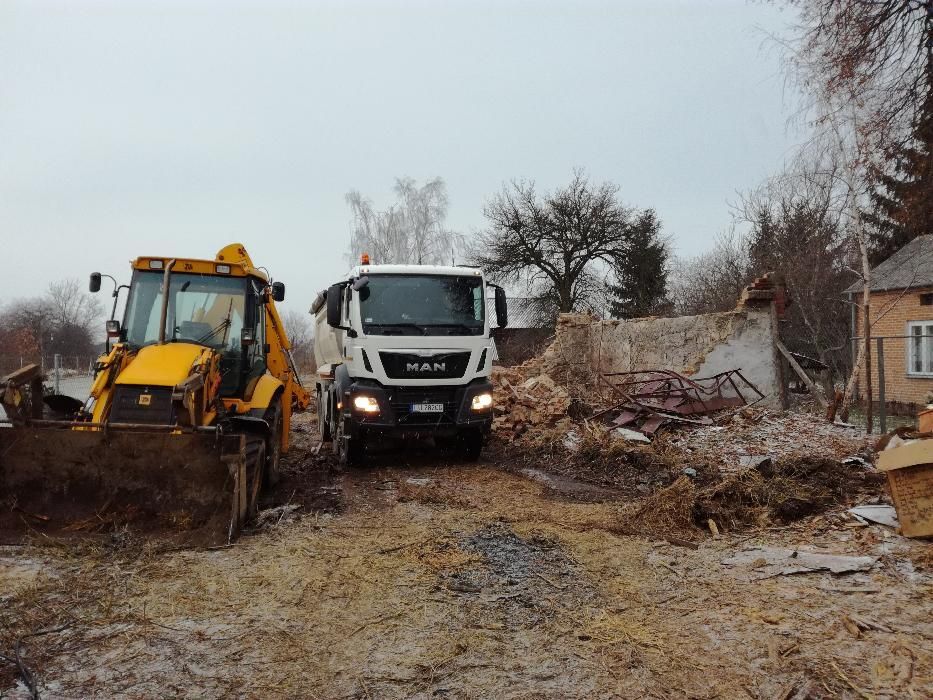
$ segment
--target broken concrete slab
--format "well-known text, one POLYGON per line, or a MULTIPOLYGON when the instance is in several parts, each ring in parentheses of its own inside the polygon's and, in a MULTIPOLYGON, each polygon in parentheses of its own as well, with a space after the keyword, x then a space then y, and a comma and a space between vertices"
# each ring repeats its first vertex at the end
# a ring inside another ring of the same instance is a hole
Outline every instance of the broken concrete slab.
POLYGON ((899 523, 896 511, 894 507, 890 505, 864 505, 850 508, 847 512, 860 519, 894 528, 899 528, 899 523))
POLYGON ((652 441, 647 436, 640 432, 622 427, 618 427, 611 431, 611 436, 631 442, 649 443, 652 441))
POLYGON ((762 574, 757 578, 769 578, 774 576, 825 571, 835 574, 851 573, 870 570, 877 562, 879 557, 865 556, 852 556, 775 547, 756 547, 747 549, 721 561, 725 566, 747 566, 762 574))

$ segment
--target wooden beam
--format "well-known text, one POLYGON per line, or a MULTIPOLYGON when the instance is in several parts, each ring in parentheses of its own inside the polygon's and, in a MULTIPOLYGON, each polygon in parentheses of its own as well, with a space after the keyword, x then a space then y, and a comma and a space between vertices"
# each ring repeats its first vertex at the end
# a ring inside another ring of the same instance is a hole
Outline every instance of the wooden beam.
POLYGON ((16 386, 30 382, 33 379, 41 372, 39 365, 33 363, 25 366, 11 373, 0 378, 0 384, 6 384, 11 383, 16 386))
POLYGON ((780 339, 775 338, 775 345, 787 360, 791 367, 807 387, 811 394, 824 410, 828 407, 828 402, 822 395, 818 388, 802 368, 790 352, 784 345, 780 339))

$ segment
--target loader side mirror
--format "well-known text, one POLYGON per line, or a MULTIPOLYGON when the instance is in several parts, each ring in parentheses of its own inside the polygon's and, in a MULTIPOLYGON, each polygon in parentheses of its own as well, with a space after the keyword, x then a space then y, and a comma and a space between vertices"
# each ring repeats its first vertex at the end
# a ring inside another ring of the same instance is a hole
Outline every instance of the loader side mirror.
POLYGON ((341 327, 341 302, 343 286, 339 284, 328 287, 326 299, 327 307, 327 323, 332 327, 341 327))
POLYGON ((89 291, 95 293, 99 291, 101 287, 102 275, 98 272, 94 272, 90 274, 89 291))
POLYGON ((285 287, 284 283, 278 282, 274 282, 272 285, 272 297, 274 301, 279 302, 284 301, 285 295, 285 287))
POLYGON ((500 328, 505 328, 508 324, 508 320, 507 303, 505 290, 501 287, 495 287, 494 292, 495 310, 497 323, 500 328))

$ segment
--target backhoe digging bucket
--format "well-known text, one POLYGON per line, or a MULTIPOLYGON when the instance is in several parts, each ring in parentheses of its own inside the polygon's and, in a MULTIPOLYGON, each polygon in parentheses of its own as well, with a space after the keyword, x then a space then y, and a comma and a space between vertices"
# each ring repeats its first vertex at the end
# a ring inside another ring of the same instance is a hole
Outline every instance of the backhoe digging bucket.
POLYGON ((125 528, 133 533, 164 535, 171 543, 187 545, 223 545, 236 538, 251 509, 255 507, 261 477, 262 443, 249 442, 245 435, 219 435, 215 433, 171 433, 109 426, 101 431, 37 425, 35 421, 28 425, 0 426, 0 542, 18 541, 29 534, 55 536, 108 534, 125 528))

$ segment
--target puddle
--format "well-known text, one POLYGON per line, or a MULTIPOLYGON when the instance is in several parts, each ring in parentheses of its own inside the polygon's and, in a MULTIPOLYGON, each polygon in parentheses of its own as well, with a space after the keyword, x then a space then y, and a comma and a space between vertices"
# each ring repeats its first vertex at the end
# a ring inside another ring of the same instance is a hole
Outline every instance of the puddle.
POLYGON ((587 502, 604 502, 624 499, 625 495, 621 490, 587 483, 532 468, 524 468, 518 471, 524 476, 545 486, 549 495, 562 497, 566 499, 587 502))

